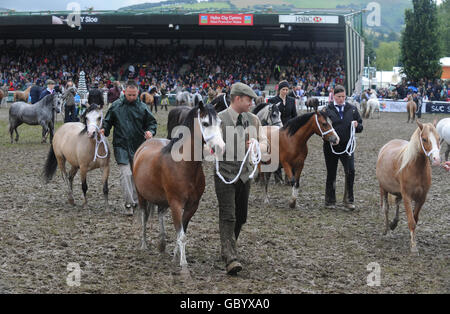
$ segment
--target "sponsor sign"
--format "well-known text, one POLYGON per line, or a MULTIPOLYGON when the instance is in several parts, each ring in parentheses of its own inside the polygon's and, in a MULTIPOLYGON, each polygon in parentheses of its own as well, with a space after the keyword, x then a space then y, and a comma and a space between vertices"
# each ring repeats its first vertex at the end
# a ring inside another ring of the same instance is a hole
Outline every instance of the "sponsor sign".
POLYGON ((308 15, 279 15, 279 23, 298 23, 319 24, 338 24, 339 22, 339 17, 337 16, 330 16, 308 15))
POLYGON ((199 14, 199 25, 219 25, 240 26, 253 26, 253 14, 199 14))

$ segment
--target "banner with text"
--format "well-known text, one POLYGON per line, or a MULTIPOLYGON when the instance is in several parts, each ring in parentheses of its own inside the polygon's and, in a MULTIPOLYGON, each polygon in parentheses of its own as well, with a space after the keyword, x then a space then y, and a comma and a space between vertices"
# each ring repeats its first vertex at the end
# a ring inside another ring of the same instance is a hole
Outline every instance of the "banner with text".
POLYGON ((253 26, 253 14, 199 14, 199 25, 212 25, 245 26, 253 26))
POLYGON ((339 17, 337 16, 326 16, 304 15, 279 15, 279 23, 300 23, 321 24, 338 24, 339 22, 339 17))

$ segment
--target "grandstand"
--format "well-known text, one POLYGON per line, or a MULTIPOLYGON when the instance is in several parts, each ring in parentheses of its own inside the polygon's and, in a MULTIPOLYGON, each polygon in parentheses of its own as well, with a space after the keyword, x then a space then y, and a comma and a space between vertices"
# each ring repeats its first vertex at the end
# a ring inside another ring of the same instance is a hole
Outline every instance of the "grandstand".
MULTIPOLYGON (((192 12, 179 10, 160 10, 88 11, 81 11, 81 27, 67 27, 67 17, 72 12, 64 11, 19 12, 0 12, 0 46, 15 46, 36 47, 42 45, 59 46, 63 45, 76 46, 93 46, 107 48, 120 46, 133 47, 145 47, 151 45, 186 45, 190 47, 203 46, 210 46, 218 48, 248 47, 281 49, 288 47, 312 51, 324 48, 343 52, 343 68, 345 72, 345 84, 349 94, 356 90, 360 90, 360 81, 363 65, 364 48, 361 36, 362 30, 362 12, 345 9, 322 10, 316 9, 307 9, 296 12, 238 11, 192 12)), ((285 67, 290 64, 280 64, 285 67)))

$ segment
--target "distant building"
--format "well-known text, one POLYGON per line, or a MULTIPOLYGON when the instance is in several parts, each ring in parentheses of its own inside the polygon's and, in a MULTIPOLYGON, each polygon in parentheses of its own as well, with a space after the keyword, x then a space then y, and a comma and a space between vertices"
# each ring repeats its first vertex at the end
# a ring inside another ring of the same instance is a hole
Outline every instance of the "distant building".
POLYGON ((445 80, 449 80, 450 78, 450 57, 440 58, 440 62, 442 66, 442 74, 441 79, 445 80))

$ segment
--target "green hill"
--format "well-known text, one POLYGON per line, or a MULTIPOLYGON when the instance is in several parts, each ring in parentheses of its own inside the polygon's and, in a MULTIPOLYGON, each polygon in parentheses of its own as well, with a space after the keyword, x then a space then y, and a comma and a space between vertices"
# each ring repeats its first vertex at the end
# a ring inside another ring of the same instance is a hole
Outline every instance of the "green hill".
MULTIPOLYGON (((289 10, 295 12, 299 9, 313 8, 322 9, 344 8, 361 9, 366 8, 367 4, 375 1, 371 0, 225 0, 202 2, 198 3, 194 0, 183 0, 175 1, 172 0, 168 1, 163 1, 159 3, 147 3, 125 7, 120 9, 135 9, 133 10, 179 8, 185 10, 199 11, 204 10, 218 10, 259 9, 266 9, 271 7, 273 12, 289 10)), ((377 0, 376 2, 380 4, 381 12, 381 27, 373 27, 373 31, 387 34, 391 32, 399 33, 404 25, 404 10, 407 8, 412 8, 412 2, 409 0, 377 0)))

